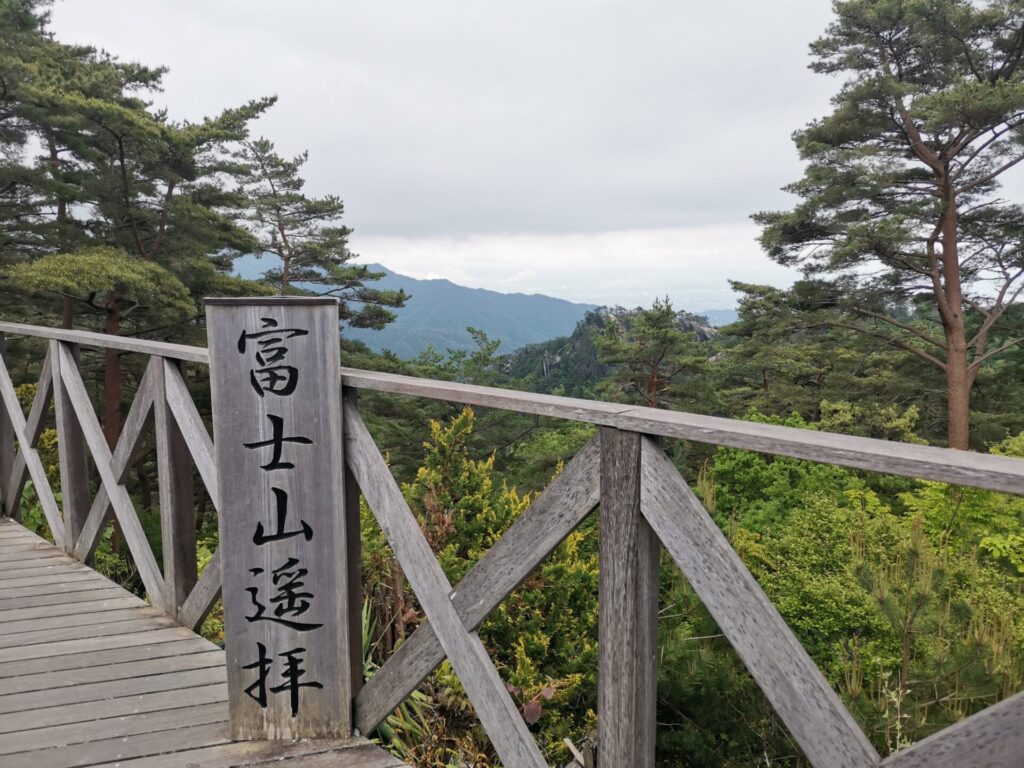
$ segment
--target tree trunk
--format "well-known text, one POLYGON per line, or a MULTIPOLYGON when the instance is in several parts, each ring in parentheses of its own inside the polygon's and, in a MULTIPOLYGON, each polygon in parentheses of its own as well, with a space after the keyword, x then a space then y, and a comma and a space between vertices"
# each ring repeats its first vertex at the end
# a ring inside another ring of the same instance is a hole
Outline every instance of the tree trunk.
POLYGON ((949 346, 946 365, 948 416, 948 447, 966 451, 969 447, 970 431, 970 406, 971 384, 968 372, 968 365, 965 335, 964 330, 947 335, 949 346))
POLYGON ((74 313, 74 306, 71 298, 65 295, 62 300, 62 327, 66 329, 73 329, 74 313))
MULTIPOLYGON (((104 379, 104 414, 103 421, 104 435, 112 452, 115 449, 121 428, 121 416, 120 409, 122 393, 120 357, 117 350, 107 348, 105 352, 104 379)), ((104 331, 112 335, 120 335, 119 301, 115 298, 108 303, 104 331)), ((113 524, 111 546, 112 552, 116 555, 120 555, 124 536, 115 517, 113 524)))
POLYGON ((944 209, 941 222, 942 252, 942 275, 943 295, 938 297, 947 347, 946 363, 948 418, 948 447, 965 451, 969 448, 970 428, 970 398, 972 383, 968 372, 967 339, 958 244, 958 217, 955 194, 948 179, 942 186, 944 201, 944 209))
MULTIPOLYGON (((104 431, 109 447, 113 450, 116 446, 121 426, 121 415, 120 411, 122 395, 120 356, 117 350, 107 349, 105 353, 104 388, 104 431)), ((120 335, 119 301, 113 298, 107 308, 105 327, 105 332, 112 335, 120 335)))
POLYGON ((143 511, 148 512, 152 510, 153 503, 152 494, 152 489, 144 458, 136 463, 135 468, 139 484, 140 503, 143 511))
MULTIPOLYGON (((67 229, 69 221, 68 208, 68 201, 58 193, 57 199, 56 218, 58 226, 58 248, 62 253, 69 250, 67 229)), ((52 178, 58 183, 61 179, 61 163, 55 137, 51 132, 47 132, 47 140, 52 178)), ((73 328, 74 308, 72 300, 69 296, 64 296, 62 300, 62 328, 69 329, 73 328)))

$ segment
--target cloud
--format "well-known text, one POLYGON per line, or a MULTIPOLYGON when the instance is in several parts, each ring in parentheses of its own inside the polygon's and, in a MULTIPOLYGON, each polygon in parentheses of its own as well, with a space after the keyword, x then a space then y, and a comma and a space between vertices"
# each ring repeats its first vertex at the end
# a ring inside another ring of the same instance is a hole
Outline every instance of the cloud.
POLYGON ((780 285, 790 284, 797 274, 765 259, 754 241, 758 230, 751 224, 687 228, 632 230, 588 234, 518 235, 485 234, 462 237, 418 237, 356 236, 352 242, 363 263, 379 263, 399 273, 425 279, 443 277, 460 284, 509 292, 543 293, 575 301, 599 304, 650 305, 654 298, 669 295, 677 307, 696 311, 734 306, 735 300, 727 282, 729 278, 780 285))
POLYGON ((726 1, 688 4, 672 0, 467 3, 462 0, 282 3, 277 0, 76 0, 56 5, 53 26, 60 40, 96 43, 125 58, 170 66, 165 92, 155 98, 176 116, 194 119, 253 97, 277 93, 281 100, 258 127, 289 153, 310 149, 309 180, 314 191, 338 193, 347 203, 350 223, 365 233, 411 236, 510 232, 566 232, 681 227, 740 221, 755 210, 784 203, 779 187, 800 175, 789 133, 825 109, 836 82, 807 72, 807 44, 822 31, 831 13, 825 0, 726 1))
POLYGON ((538 290, 594 302, 642 303, 667 291, 680 303, 703 309, 727 302, 726 278, 788 281, 753 245, 749 214, 791 204, 779 187, 801 176, 790 132, 826 110, 838 81, 808 72, 807 44, 824 30, 832 13, 826 0, 683 2, 676 0, 524 0, 514 3, 468 3, 463 0, 283 3, 278 0, 67 0, 54 6, 53 28, 60 41, 93 43, 123 58, 170 66, 165 90, 153 99, 178 119, 195 119, 259 96, 278 94, 279 102, 255 127, 285 153, 310 152, 306 173, 312 193, 342 196, 362 254, 400 271, 438 275, 499 289, 538 290))

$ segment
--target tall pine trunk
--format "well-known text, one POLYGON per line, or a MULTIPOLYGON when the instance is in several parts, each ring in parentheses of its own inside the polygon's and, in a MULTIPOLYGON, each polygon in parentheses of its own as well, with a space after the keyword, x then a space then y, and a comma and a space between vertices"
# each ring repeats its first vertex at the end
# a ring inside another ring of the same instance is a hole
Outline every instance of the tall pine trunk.
POLYGON ((959 257, 958 230, 958 217, 955 194, 949 181, 947 169, 941 186, 944 202, 941 224, 942 248, 942 296, 938 296, 946 344, 946 362, 948 429, 947 439, 949 448, 964 450, 969 449, 970 431, 970 399, 972 383, 969 371, 967 336, 959 257))
POLYGON ((966 451, 969 447, 970 431, 970 410, 971 384, 969 376, 965 332, 961 328, 946 336, 949 347, 946 364, 948 419, 948 447, 966 451))

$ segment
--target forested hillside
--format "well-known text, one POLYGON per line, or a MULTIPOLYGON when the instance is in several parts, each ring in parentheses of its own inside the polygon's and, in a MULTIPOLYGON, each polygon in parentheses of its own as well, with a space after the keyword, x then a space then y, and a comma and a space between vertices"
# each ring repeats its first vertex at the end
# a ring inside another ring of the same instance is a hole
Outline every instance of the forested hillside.
MULTIPOLYGON (((791 185, 794 208, 757 214, 766 257, 805 269, 791 289, 735 281, 738 319, 719 329, 661 299, 644 308, 530 310, 529 329, 565 321, 565 336, 512 351, 507 339, 476 328, 465 339, 385 354, 354 338, 350 328, 386 329, 415 290, 353 260, 342 198, 307 193, 302 170, 313 156, 283 157, 253 125, 275 98, 257 98, 193 123, 152 105, 166 71, 52 37, 45 0, 0 0, 0 315, 2 319, 204 345, 203 296, 326 293, 340 298, 342 358, 348 366, 940 446, 1024 458, 1024 209, 1000 183, 1024 157, 1024 8, 1015 3, 956 0, 839 0, 833 23, 812 46, 813 69, 837 76, 833 112, 795 134, 806 175, 791 185), (232 263, 254 253, 274 253, 274 268, 237 275, 232 263)), ((664 448, 880 753, 887 755, 1024 689, 1024 498, 668 439, 664 448)), ((451 582, 465 574, 595 433, 587 424, 366 392, 358 406, 451 582)), ((599 510, 567 538, 480 627, 479 634, 550 764, 563 765, 591 744, 595 724, 599 510)), ((666 557, 660 571, 657 743, 660 767, 807 766, 807 762, 686 580, 666 557)), ((497 768, 497 759, 451 666, 445 663, 371 736, 413 766, 497 768)), ((364 673, 370 677, 425 618, 372 515, 362 506, 364 673)), ((83 350, 81 370, 110 445, 114 447, 146 362, 137 355, 83 350)), ((156 553, 160 549, 156 448, 143 440, 123 477, 156 553)), ((5 338, 2 357, 24 408, 31 406, 44 345, 28 338, 5 338)), ((96 568, 141 595, 143 587, 119 526, 109 525, 94 556, 96 568)), ((197 489, 192 502, 202 567, 219 543, 215 502, 197 489)), ((49 404, 37 442, 51 483, 61 488, 54 414, 49 404)), ((210 420, 208 373, 190 365, 186 379, 204 420, 210 420)), ((48 534, 31 484, 21 504, 25 524, 48 534)), ((223 643, 222 615, 214 610, 203 633, 223 643)), ((499 312, 494 295, 480 294, 485 312, 499 312)))
MULTIPOLYGON (((388 351, 403 359, 410 359, 430 348, 438 351, 471 349, 475 346, 469 328, 481 330, 501 344, 501 349, 506 352, 569 333, 588 310, 594 309, 594 305, 576 303, 538 294, 506 293, 465 287, 443 279, 416 279, 395 273, 380 265, 370 264, 365 267, 376 276, 374 284, 377 289, 401 294, 406 297, 401 308, 394 310, 394 319, 382 327, 347 327, 345 337, 362 342, 376 352, 388 351)), ((249 253, 234 261, 235 274, 255 281, 279 268, 279 258, 269 254, 258 257, 249 253)), ((325 287, 296 282, 296 287, 322 293, 325 287)))
MULTIPOLYGON (((627 327, 645 314, 641 309, 627 310, 621 307, 609 308, 598 308, 588 312, 577 324, 571 335, 525 346, 506 356, 501 369, 514 379, 527 379, 533 391, 581 396, 593 393, 594 387, 611 373, 612 365, 600 355, 599 341, 603 334, 607 334, 610 325, 622 325, 627 327)), ((675 328, 683 333, 690 333, 697 342, 708 342, 718 334, 705 317, 678 311, 674 321, 675 328)))

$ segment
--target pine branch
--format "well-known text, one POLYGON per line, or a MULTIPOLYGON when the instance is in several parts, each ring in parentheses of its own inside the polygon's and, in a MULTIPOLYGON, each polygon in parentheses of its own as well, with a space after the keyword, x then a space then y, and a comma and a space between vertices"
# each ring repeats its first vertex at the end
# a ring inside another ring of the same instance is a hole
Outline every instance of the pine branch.
POLYGON ((909 332, 924 341, 944 350, 949 349, 946 341, 933 336, 909 324, 897 320, 887 315, 858 307, 853 307, 853 311, 882 321, 893 326, 909 332))

